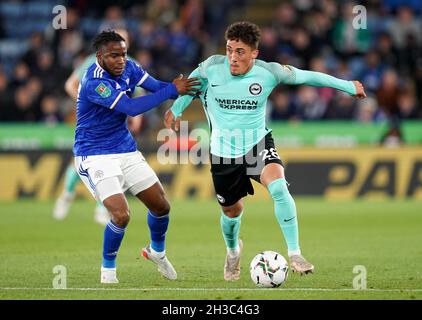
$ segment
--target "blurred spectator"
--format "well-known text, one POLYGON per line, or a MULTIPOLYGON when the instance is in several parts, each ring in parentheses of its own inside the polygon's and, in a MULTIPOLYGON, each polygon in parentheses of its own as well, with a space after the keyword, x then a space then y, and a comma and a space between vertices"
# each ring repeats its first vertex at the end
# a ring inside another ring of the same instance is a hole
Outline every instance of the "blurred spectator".
MULTIPOLYGON (((310 60, 310 64, 309 69, 313 71, 329 74, 331 74, 331 72, 327 69, 325 61, 321 56, 316 56, 310 60)), ((317 91, 319 98, 327 105, 333 98, 336 94, 337 93, 335 89, 327 87, 314 87, 317 91)), ((345 79, 349 79, 347 78, 342 78, 345 79)))
POLYGON ((156 22, 158 26, 162 27, 166 27, 173 21, 177 18, 177 10, 178 8, 176 2, 171 0, 149 0, 147 5, 146 12, 146 18, 156 22))
POLYGON ((9 119, 8 109, 11 104, 12 101, 10 92, 8 92, 9 83, 6 75, 2 68, 0 66, 0 121, 8 121, 9 119))
POLYGON ((299 68, 305 69, 309 69, 309 63, 312 57, 319 54, 319 48, 313 45, 309 34, 303 27, 298 27, 293 30, 292 36, 292 46, 294 59, 295 63, 294 64, 299 68))
POLYGON ((329 46, 331 45, 329 37, 329 32, 332 27, 332 22, 327 14, 325 14, 323 10, 319 9, 315 9, 310 12, 309 18, 306 22, 306 29, 311 35, 314 40, 315 44, 319 47, 325 46, 329 46))
POLYGON ((41 115, 40 121, 43 122, 47 124, 53 125, 63 121, 62 115, 60 114, 59 103, 58 99, 55 97, 51 95, 47 95, 42 98, 41 103, 41 111, 42 117, 41 115))
POLYGON ((154 62, 150 52, 149 51, 145 49, 141 49, 136 52, 134 57, 139 64, 145 69, 148 70, 148 73, 153 75, 157 74, 157 72, 155 68, 154 62))
POLYGON ((121 8, 120 7, 115 5, 116 6, 111 6, 106 9, 105 15, 103 20, 98 30, 98 32, 100 32, 106 30, 113 30, 118 28, 125 29, 127 28, 126 22, 121 8))
MULTIPOLYGON (((50 25, 46 32, 46 40, 50 45, 50 50, 52 51, 54 58, 54 63, 67 68, 71 66, 73 57, 77 52, 81 50, 83 46, 83 35, 79 29, 80 21, 80 17, 78 11, 71 7, 66 10, 66 29, 55 29, 50 25)), ((43 47, 38 50, 36 55, 37 57, 40 50, 45 48, 46 43, 42 42, 43 47)))
POLYGON ((275 61, 277 60, 278 52, 278 40, 276 31, 272 28, 268 27, 263 27, 261 30, 261 36, 259 48, 259 59, 261 59, 265 61, 275 61))
POLYGON ((28 94, 28 88, 25 86, 19 86, 15 91, 14 95, 14 99, 12 107, 8 116, 8 121, 18 121, 33 122, 37 121, 38 116, 35 109, 34 98, 31 94, 28 94))
POLYGON ((399 49, 405 47, 407 36, 412 35, 415 39, 416 43, 420 43, 422 40, 422 36, 421 32, 422 28, 420 21, 416 20, 413 12, 411 8, 406 6, 403 6, 398 9, 397 15, 394 18, 389 28, 389 32, 392 36, 395 44, 399 49))
POLYGON ((380 87, 376 91, 376 95, 379 105, 386 113, 391 115, 399 113, 398 104, 398 98, 401 92, 397 73, 393 70, 389 69, 382 75, 380 87))
POLYGON ((398 103, 399 97, 402 91, 399 85, 398 76, 395 71, 390 69, 386 71, 382 77, 381 84, 376 92, 376 96, 380 107, 385 113, 387 117, 389 126, 388 130, 383 137, 381 141, 383 143, 390 143, 390 137, 394 138, 393 139, 394 143, 398 142, 402 142, 402 138, 401 123, 399 105, 398 103))
POLYGON ((182 22, 185 31, 190 35, 194 35, 199 33, 203 28, 204 18, 204 14, 205 8, 202 0, 187 0, 180 10, 180 18, 182 22))
POLYGON ((376 121, 379 116, 378 113, 379 111, 377 101, 374 97, 369 96, 365 99, 359 100, 356 107, 355 112, 355 118, 358 122, 367 123, 371 123, 375 121, 376 121))
POLYGON ((300 86, 295 97, 293 101, 294 107, 299 117, 304 120, 319 120, 324 118, 327 109, 327 105, 321 99, 318 95, 317 91, 315 87, 307 86, 300 86))
POLYGON ((354 76, 346 60, 342 59, 341 58, 338 62, 336 70, 334 70, 333 75, 339 78, 347 80, 351 80, 358 77, 356 77, 354 76))
POLYGON ((189 69, 189 66, 193 65, 196 60, 198 51, 198 46, 190 36, 184 32, 183 25, 180 20, 176 20, 171 23, 170 30, 168 37, 168 42, 169 48, 172 54, 178 58, 173 61, 178 65, 173 65, 176 69, 180 64, 187 69, 189 69))
POLYGON ((55 68, 54 61, 54 57, 52 52, 44 48, 39 54, 37 58, 37 62, 33 69, 33 74, 43 80, 44 91, 49 92, 55 92, 62 91, 62 88, 58 89, 57 83, 64 83, 63 75, 57 72, 57 68, 55 68))
POLYGON ((370 50, 365 56, 365 61, 366 65, 359 78, 364 86, 366 91, 370 93, 375 92, 378 88, 385 69, 381 61, 379 54, 375 50, 370 50))
POLYGON ((156 26, 152 20, 145 20, 139 24, 137 36, 135 38, 135 42, 138 47, 145 49, 150 49, 154 47, 156 36, 158 31, 156 26))
POLYGON ((390 13, 396 12, 397 8, 398 8, 404 4, 419 14, 421 14, 422 12, 422 2, 419 0, 383 0, 382 2, 385 8, 390 11, 390 13))
POLYGON ((399 54, 397 49, 393 44, 393 42, 391 37, 389 33, 385 32, 382 32, 379 36, 377 40, 376 49, 377 53, 382 59, 383 63, 390 67, 397 67, 399 64, 399 58, 398 60, 399 54))
POLYGON ((35 104, 35 105, 39 105, 40 98, 42 94, 43 86, 42 80, 38 77, 32 76, 27 82, 26 86, 27 90, 27 94, 31 97, 35 104))
MULTIPOLYGON (((268 100, 268 117, 273 120, 303 119, 308 120, 345 119, 357 119, 361 121, 379 121, 388 116, 392 128, 400 128, 400 119, 422 119, 422 28, 421 24, 422 2, 418 0, 404 0, 364 1, 368 16, 368 29, 353 29, 353 6, 359 2, 331 0, 300 0, 296 1, 272 1, 261 7, 269 8, 267 25, 261 24, 261 37, 259 59, 294 65, 295 67, 328 73, 343 79, 357 79, 363 83, 367 92, 372 98, 364 99, 357 104, 352 98, 329 88, 294 87, 282 86, 282 92, 277 88, 268 100)), ((9 26, 14 24, 7 16, 0 16, 0 24, 4 29, 0 36, 0 93, 8 92, 0 97, 0 121, 42 121, 53 123, 69 120, 74 111, 73 102, 68 100, 63 88, 66 80, 75 68, 88 56, 95 61, 90 41, 96 30, 127 28, 132 38, 129 54, 135 57, 153 76, 170 81, 179 73, 189 74, 203 58, 212 54, 224 54, 224 29, 231 21, 241 19, 245 6, 255 6, 255 2, 243 0, 226 1, 222 0, 124 0, 117 3, 110 0, 103 0, 99 8, 98 2, 67 0, 67 29, 54 30, 50 23, 46 23, 45 29, 32 27, 39 22, 39 17, 29 12, 17 27, 19 32, 10 32, 9 26)), ((148 120, 145 125, 152 128, 162 123, 148 120)), ((255 12, 258 19, 261 12, 249 11, 253 22, 255 12)))
POLYGON ((328 119, 341 119, 343 120, 352 119, 355 112, 356 99, 349 95, 345 93, 341 92, 337 92, 333 100, 331 100, 327 108, 326 117, 328 119))
POLYGON ((415 95, 409 90, 405 90, 399 94, 398 101, 398 106, 401 120, 402 119, 416 119, 418 116, 415 95))
POLYGON ((290 43, 292 36, 293 30, 295 26, 297 21, 296 22, 297 17, 296 12, 294 8, 290 2, 282 2, 278 7, 276 11, 274 19, 272 25, 273 29, 278 33, 278 38, 282 44, 290 43))
POLYGON ((368 29, 360 28, 356 29, 353 24, 353 20, 355 16, 353 12, 353 8, 355 4, 351 2, 346 2, 343 6, 341 14, 341 18, 336 21, 333 32, 333 42, 336 49, 342 54, 346 56, 350 56, 356 54, 365 52, 369 48, 370 44, 370 35, 368 29))
POLYGON ((421 63, 422 57, 422 44, 418 43, 416 38, 413 34, 409 34, 404 38, 405 42, 403 47, 399 51, 398 57, 400 57, 398 65, 400 70, 403 74, 409 74, 413 76, 415 75, 415 70, 417 70, 417 63, 421 63))
POLYGON ((57 53, 57 61, 59 65, 70 70, 72 66, 72 60, 75 55, 82 49, 83 45, 83 40, 81 35, 79 32, 71 31, 65 31, 63 35, 60 40, 57 53))
POLYGON ((290 101, 288 93, 284 90, 275 89, 270 98, 268 107, 269 113, 269 120, 273 121, 282 120, 291 120, 297 117, 293 106, 290 101))
POLYGON ((32 66, 36 64, 38 55, 42 49, 44 45, 44 43, 43 36, 41 32, 36 32, 31 35, 29 48, 27 52, 23 55, 22 60, 24 62, 29 66, 32 66))
POLYGON ((26 82, 30 75, 30 70, 28 66, 25 62, 21 61, 15 66, 11 82, 10 83, 11 88, 13 89, 26 83, 26 82))

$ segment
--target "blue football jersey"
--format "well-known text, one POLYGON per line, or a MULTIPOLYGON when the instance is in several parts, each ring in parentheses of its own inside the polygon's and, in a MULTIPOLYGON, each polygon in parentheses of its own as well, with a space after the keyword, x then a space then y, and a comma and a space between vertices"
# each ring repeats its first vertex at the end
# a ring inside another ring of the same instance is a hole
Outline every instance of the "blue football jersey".
POLYGON ((148 77, 148 73, 133 61, 128 60, 123 74, 119 77, 115 77, 111 75, 96 62, 89 67, 80 83, 77 100, 77 108, 76 112, 77 120, 75 134, 75 141, 73 150, 75 156, 82 156, 123 153, 132 152, 136 150, 136 143, 127 127, 127 115, 113 109, 123 95, 131 96, 134 91, 136 86, 141 84, 148 77))

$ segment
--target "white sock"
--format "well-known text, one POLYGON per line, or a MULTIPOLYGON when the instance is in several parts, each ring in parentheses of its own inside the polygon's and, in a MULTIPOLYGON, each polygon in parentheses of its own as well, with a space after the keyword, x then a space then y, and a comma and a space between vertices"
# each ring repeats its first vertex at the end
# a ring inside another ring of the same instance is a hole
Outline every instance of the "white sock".
POLYGON ((230 258, 232 258, 237 257, 240 253, 240 249, 238 244, 236 248, 227 248, 227 253, 230 258))
POLYGON ((288 251, 288 256, 290 257, 294 255, 301 255, 301 251, 300 249, 298 250, 292 251, 288 251))
POLYGON ((112 268, 108 268, 101 266, 101 270, 104 271, 108 271, 108 270, 112 271, 112 270, 116 271, 117 270, 116 267, 112 268))
POLYGON ((69 192, 65 190, 64 190, 62 194, 62 198, 63 198, 68 201, 72 201, 74 199, 75 195, 75 193, 73 192, 69 192))
POLYGON ((161 258, 165 256, 165 250, 161 252, 159 252, 155 251, 151 246, 150 248, 152 255, 154 255, 156 257, 161 258))

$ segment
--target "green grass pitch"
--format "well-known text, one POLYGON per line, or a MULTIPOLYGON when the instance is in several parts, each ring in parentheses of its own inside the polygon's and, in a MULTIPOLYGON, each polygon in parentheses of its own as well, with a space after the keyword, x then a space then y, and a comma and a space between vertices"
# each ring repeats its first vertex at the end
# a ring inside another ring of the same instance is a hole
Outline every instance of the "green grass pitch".
POLYGON ((51 217, 53 202, 36 202, 29 200, 0 204, 0 299, 225 299, 267 299, 271 300, 304 299, 422 299, 422 202, 410 200, 390 200, 378 201, 360 200, 335 202, 318 199, 296 198, 302 253, 316 266, 315 274, 304 276, 290 273, 288 279, 281 287, 273 289, 261 289, 254 286, 249 275, 249 264, 254 255, 264 250, 273 250, 287 256, 284 240, 274 215, 271 202, 246 199, 240 234, 245 246, 242 258, 242 273, 240 281, 228 283, 223 280, 223 267, 225 255, 225 248, 219 225, 219 210, 216 201, 172 201, 171 221, 167 237, 167 254, 178 272, 178 280, 170 281, 161 277, 152 263, 139 256, 140 249, 148 242, 149 236, 146 220, 146 211, 142 204, 130 198, 131 220, 117 258, 119 285, 101 285, 99 281, 103 228, 93 222, 94 202, 81 200, 75 202, 67 219, 61 222, 54 221, 51 217), (53 289, 53 279, 58 275, 52 272, 56 265, 65 266, 67 275, 67 290, 53 289), (354 277, 363 275, 352 271, 357 264, 366 268, 367 290, 354 290, 353 285, 354 277))

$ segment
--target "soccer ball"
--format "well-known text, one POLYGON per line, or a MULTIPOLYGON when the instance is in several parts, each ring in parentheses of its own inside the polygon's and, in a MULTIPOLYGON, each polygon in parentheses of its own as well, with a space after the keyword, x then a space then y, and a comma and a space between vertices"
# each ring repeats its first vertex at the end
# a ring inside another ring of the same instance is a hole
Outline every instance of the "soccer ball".
POLYGON ((252 281, 257 285, 261 287, 278 287, 287 280, 289 268, 288 263, 284 257, 280 254, 276 252, 272 251, 265 251, 256 255, 252 260, 250 264, 250 273, 252 281))

